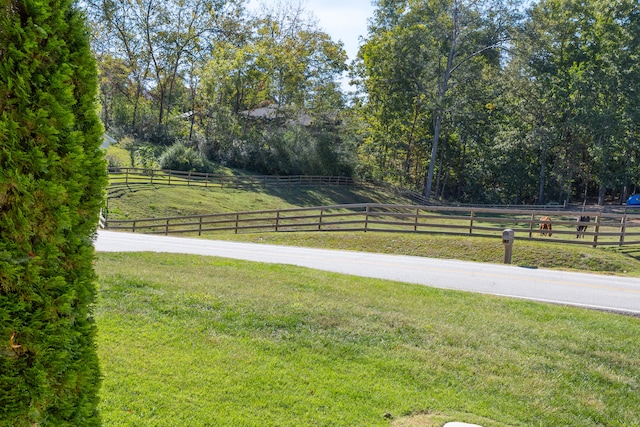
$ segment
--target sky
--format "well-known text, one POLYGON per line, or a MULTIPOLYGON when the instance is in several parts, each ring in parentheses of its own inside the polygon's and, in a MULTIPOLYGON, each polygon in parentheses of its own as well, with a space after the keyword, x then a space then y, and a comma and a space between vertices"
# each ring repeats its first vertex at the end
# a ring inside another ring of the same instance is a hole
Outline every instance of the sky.
MULTIPOLYGON (((300 2, 307 12, 311 12, 318 21, 318 26, 332 37, 334 41, 342 40, 346 52, 350 61, 354 59, 357 53, 359 46, 359 36, 366 36, 367 30, 367 21, 373 14, 374 7, 372 5, 370 0, 300 0, 300 2)), ((249 7, 258 10, 260 4, 271 5, 277 4, 279 0, 249 0, 249 7)))

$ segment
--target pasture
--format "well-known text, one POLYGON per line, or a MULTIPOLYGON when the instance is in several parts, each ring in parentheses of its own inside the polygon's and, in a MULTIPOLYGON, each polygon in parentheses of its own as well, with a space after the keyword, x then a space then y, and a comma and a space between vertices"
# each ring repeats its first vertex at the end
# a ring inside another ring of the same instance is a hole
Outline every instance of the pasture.
POLYGON ((640 215, 597 212, 594 224, 586 220, 587 216, 580 216, 585 220, 577 222, 575 217, 576 213, 571 211, 541 211, 471 207, 429 206, 368 203, 236 212, 118 220, 110 219, 104 221, 104 229, 157 234, 195 234, 199 236, 229 232, 236 234, 251 232, 302 232, 323 231, 346 232, 391 232, 452 235, 501 238, 503 230, 510 227, 519 239, 599 246, 640 245, 640 215))
POLYGON ((111 168, 109 193, 101 224, 110 230, 162 234, 185 234, 217 238, 220 233, 296 232, 300 231, 383 232, 460 235, 500 238, 504 229, 513 228, 517 239, 599 246, 640 246, 640 213, 632 209, 607 207, 592 208, 585 212, 551 206, 509 207, 419 205, 420 195, 390 186, 380 186, 344 177, 300 176, 264 176, 224 173, 213 174, 128 168, 111 168))

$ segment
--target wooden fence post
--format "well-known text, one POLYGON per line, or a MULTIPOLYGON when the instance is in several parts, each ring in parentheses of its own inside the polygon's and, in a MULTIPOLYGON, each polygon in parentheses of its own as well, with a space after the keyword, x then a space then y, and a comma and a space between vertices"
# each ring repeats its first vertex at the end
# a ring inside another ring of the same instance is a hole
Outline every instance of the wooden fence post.
POLYGON ((166 220, 165 231, 165 235, 168 235, 169 233, 169 226, 170 220, 168 219, 166 220))
POLYGON ((533 226, 535 219, 535 215, 533 212, 531 215, 531 221, 529 227, 529 239, 533 238, 532 237, 533 226))
POLYGON ((368 221, 370 209, 370 207, 368 204, 366 207, 365 217, 364 232, 366 233, 368 229, 368 221))
POLYGON ((202 226, 203 218, 201 215, 199 218, 199 223, 198 236, 201 236, 202 232, 202 226))
POLYGON ((596 216, 596 221, 595 232, 592 246, 595 248, 597 247, 597 242, 598 238, 599 228, 601 220, 601 214, 600 214, 596 216))
POLYGON ((318 227, 318 231, 321 231, 322 228, 323 214, 324 209, 320 209, 320 213, 318 227))
POLYGON ((132 232, 135 233, 136 225, 136 221, 133 221, 132 224, 132 232))
POLYGON ((276 218, 275 231, 278 232, 280 216, 280 211, 277 211, 276 216, 276 218))
POLYGON ((418 224, 419 208, 416 208, 416 212, 414 220, 414 232, 417 232, 418 224))
POLYGON ((470 222, 469 231, 469 235, 472 235, 473 231, 474 214, 474 210, 472 209, 471 208, 470 215, 470 222))
POLYGON ((126 168, 125 177, 125 185, 128 185, 128 178, 129 172, 129 168, 126 168))
POLYGON ((621 246, 625 243, 624 242, 626 231, 626 225, 627 215, 625 215, 621 218, 620 235, 619 246, 621 246))
POLYGON ((239 214, 236 214, 235 229, 235 234, 238 234, 239 216, 239 214))

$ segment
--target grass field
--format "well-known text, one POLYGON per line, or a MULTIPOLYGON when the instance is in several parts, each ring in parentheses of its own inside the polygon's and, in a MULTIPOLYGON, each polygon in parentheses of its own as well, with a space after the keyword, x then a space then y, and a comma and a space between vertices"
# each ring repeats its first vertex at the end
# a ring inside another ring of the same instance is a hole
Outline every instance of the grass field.
MULTIPOLYGON (((394 233, 361 233, 310 232, 303 233, 217 234, 216 239, 272 244, 347 250, 404 255, 494 263, 504 263, 504 247, 499 239, 394 233)), ((514 243, 513 249, 512 264, 527 267, 557 269, 632 276, 640 276, 640 247, 619 247, 597 248, 521 240, 514 243)))
POLYGON ((99 254, 96 267, 101 278, 96 317, 99 330, 98 349, 104 375, 101 410, 105 426, 442 426, 445 421, 457 420, 493 426, 640 426, 640 319, 613 314, 352 277, 292 267, 192 256, 136 254, 99 254))
POLYGON ((141 185, 123 189, 108 200, 108 213, 110 219, 131 219, 154 218, 230 212, 264 210, 355 203, 408 203, 407 199, 382 190, 357 187, 274 187, 254 189, 203 188, 155 185, 141 185))
MULTIPOLYGON (((640 318, 333 274, 294 267, 195 256, 99 253, 96 265, 100 280, 96 319, 99 330, 98 349, 104 376, 101 409, 105 426, 351 426, 440 427, 446 422, 457 420, 489 426, 640 426, 640 318)), ((109 202, 111 217, 136 218, 366 202, 407 203, 383 191, 371 192, 349 188, 297 188, 254 191, 142 186, 121 192, 109 202)), ((255 242, 402 254, 501 263, 504 249, 498 239, 383 233, 313 233, 218 234, 215 238, 255 242)), ((517 265, 640 276, 640 247, 598 248, 516 241, 512 262, 517 265)))

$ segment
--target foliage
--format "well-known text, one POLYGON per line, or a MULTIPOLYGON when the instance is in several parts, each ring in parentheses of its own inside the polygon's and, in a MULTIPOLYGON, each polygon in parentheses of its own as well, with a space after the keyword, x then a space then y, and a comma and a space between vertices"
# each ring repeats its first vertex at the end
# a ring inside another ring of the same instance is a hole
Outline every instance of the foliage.
POLYGON ((99 55, 102 113, 109 132, 119 138, 127 136, 152 144, 158 151, 179 142, 192 147, 212 161, 269 174, 352 174, 385 181, 429 194, 432 198, 474 203, 621 202, 640 187, 639 83, 637 50, 640 7, 635 1, 485 0, 378 0, 357 60, 351 64, 351 76, 357 85, 357 94, 348 99, 338 83, 346 68, 346 57, 340 42, 333 41, 300 6, 287 1, 250 15, 241 1, 196 0, 161 2, 154 0, 135 1, 91 0, 86 3, 95 35, 94 48, 99 55))
POLYGON ((638 148, 636 142, 637 128, 632 118, 637 116, 637 80, 630 71, 637 67, 638 57, 632 53, 637 42, 638 6, 636 2, 602 2, 594 0, 587 2, 545 0, 533 6, 518 38, 518 47, 509 66, 509 95, 505 100, 512 104, 511 114, 506 124, 502 139, 507 149, 522 152, 524 156, 514 158, 518 168, 529 171, 530 180, 537 179, 538 201, 584 199, 590 191, 598 195, 598 203, 603 203, 606 192, 627 186, 637 179, 635 161, 638 148))
POLYGON ((107 164, 111 171, 112 170, 119 170, 123 165, 119 158, 115 156, 107 154, 106 156, 107 164))
POLYGON ((96 228, 106 183, 106 163, 101 149, 103 130, 96 111, 97 72, 95 62, 91 53, 83 17, 70 1, 41 1, 3 0, 0 5, 0 426, 62 425, 98 426, 101 422, 96 409, 100 375, 94 340, 96 329, 92 316, 96 276, 92 265, 94 254, 92 239, 96 228))
POLYGON ((116 144, 112 144, 108 147, 106 151, 106 155, 107 161, 115 166, 120 167, 133 167, 130 160, 130 153, 121 146, 121 142, 116 144))
POLYGON ((380 1, 355 71, 365 95, 360 112, 369 125, 359 152, 372 175, 416 188, 425 187, 427 193, 460 201, 515 203, 526 202, 568 201, 596 196, 600 205, 613 196, 623 201, 638 183, 638 131, 635 118, 638 114, 638 75, 632 71, 639 65, 636 52, 639 9, 637 2, 575 1, 544 0, 531 3, 524 19, 520 18, 508 1, 475 2, 453 0, 445 2, 380 1))
POLYGON ((345 105, 335 80, 345 68, 345 55, 340 44, 334 42, 305 17, 299 6, 283 5, 283 9, 250 20, 240 42, 232 43, 224 39, 216 44, 216 54, 207 64, 202 73, 202 100, 198 105, 209 106, 209 111, 195 116, 200 120, 209 149, 204 150, 227 164, 269 174, 309 174, 350 173, 349 147, 343 143, 342 129, 338 113, 345 105))
POLYGON ((135 155, 137 148, 137 143, 132 137, 126 137, 119 141, 118 146, 127 151, 129 156, 129 162, 132 167, 135 167, 136 164, 135 159, 135 155))
POLYGON ((138 138, 162 143, 166 122, 174 107, 182 108, 194 101, 188 98, 194 94, 185 86, 185 76, 191 74, 201 58, 202 53, 207 51, 216 33, 224 31, 231 24, 238 7, 235 1, 206 0, 134 1, 93 0, 86 3, 86 8, 95 29, 100 29, 100 37, 94 39, 94 48, 101 59, 101 85, 104 108, 104 119, 108 127, 121 126, 138 138), (116 121, 118 111, 127 122, 116 121), (151 116, 144 116, 144 109, 150 110, 151 116))
POLYGON ((100 59, 103 118, 109 131, 115 135, 149 142, 155 146, 169 146, 179 143, 194 147, 208 159, 265 173, 284 174, 298 173, 321 174, 334 169, 342 174, 351 173, 352 158, 342 142, 341 129, 336 116, 345 103, 335 79, 345 70, 346 57, 340 43, 334 42, 306 16, 300 6, 282 3, 279 9, 266 10, 260 16, 248 16, 242 8, 242 2, 224 2, 213 0, 193 0, 172 2, 92 0, 87 8, 95 28, 103 30, 93 43, 100 59), (264 106, 274 107, 275 114, 255 117, 252 112, 264 106), (312 123, 313 129, 299 129, 312 123))
MULTIPOLYGON (((451 169, 466 165, 467 150, 474 138, 477 145, 492 136, 484 106, 495 101, 493 88, 501 58, 499 49, 507 44, 510 29, 516 16, 503 1, 472 2, 453 0, 437 3, 429 2, 379 1, 375 17, 370 26, 369 37, 361 48, 359 74, 362 86, 368 96, 363 109, 371 129, 362 153, 378 174, 389 175, 399 182, 417 189, 424 189, 428 196, 445 192, 447 180, 452 177, 451 169)), ((458 169, 457 193, 467 183, 458 169)))
POLYGON ((162 155, 159 160, 160 167, 163 169, 182 171, 191 171, 207 173, 212 171, 212 167, 210 163, 193 149, 182 144, 177 143, 167 149, 162 155))

